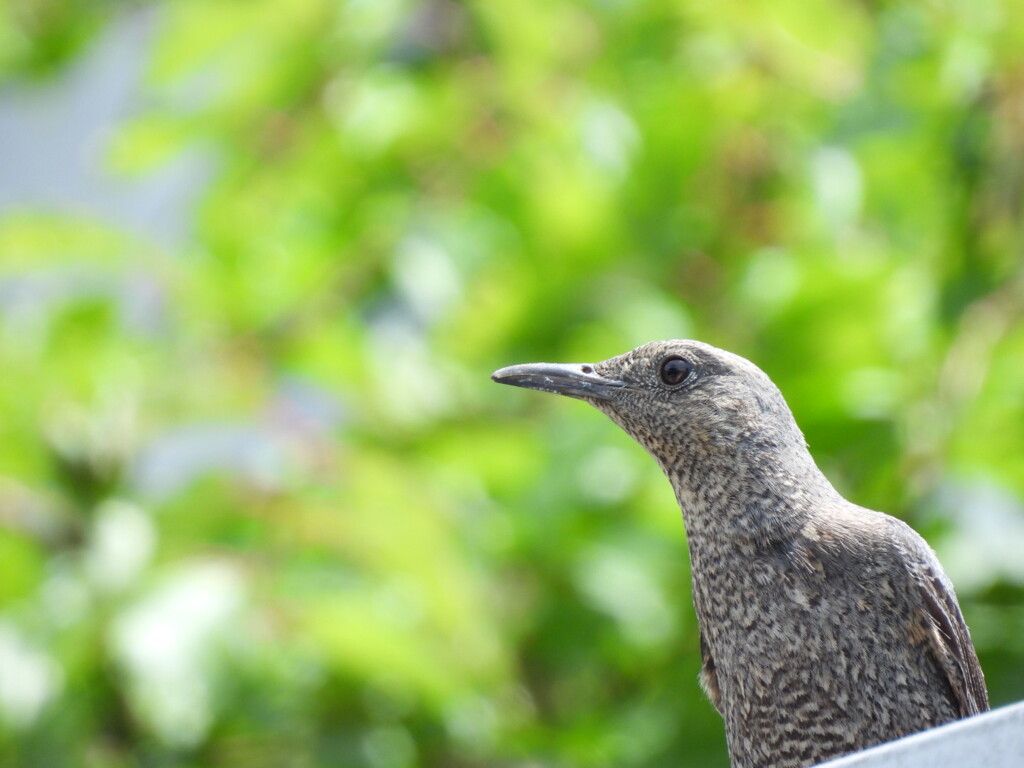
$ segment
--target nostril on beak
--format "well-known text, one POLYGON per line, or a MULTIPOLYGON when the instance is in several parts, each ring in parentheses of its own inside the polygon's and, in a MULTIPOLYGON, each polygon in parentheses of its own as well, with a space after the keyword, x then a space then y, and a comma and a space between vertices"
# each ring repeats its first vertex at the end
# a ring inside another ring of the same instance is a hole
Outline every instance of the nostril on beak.
POLYGON ((586 374, 589 374, 593 372, 593 370, 592 366, 588 365, 582 365, 581 368, 582 372, 586 374))

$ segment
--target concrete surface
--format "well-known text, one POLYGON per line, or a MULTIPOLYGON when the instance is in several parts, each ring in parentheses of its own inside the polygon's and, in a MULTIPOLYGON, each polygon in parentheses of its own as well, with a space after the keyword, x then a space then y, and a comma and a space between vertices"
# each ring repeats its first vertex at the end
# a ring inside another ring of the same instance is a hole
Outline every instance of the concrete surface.
POLYGON ((1024 701, 980 715, 916 734, 857 753, 820 764, 821 768, 941 768, 1024 768, 1024 701))

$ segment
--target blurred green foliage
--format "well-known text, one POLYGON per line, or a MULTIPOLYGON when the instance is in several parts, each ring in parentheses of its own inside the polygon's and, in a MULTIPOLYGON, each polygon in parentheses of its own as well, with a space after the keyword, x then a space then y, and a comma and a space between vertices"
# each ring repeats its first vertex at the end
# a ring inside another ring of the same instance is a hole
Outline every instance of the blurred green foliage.
MULTIPOLYGON (((142 178, 197 148, 210 160, 211 178, 179 246, 155 245, 123 227, 25 205, 0 216, 0 763, 15 766, 368 766, 726 766, 721 722, 697 688, 698 645, 680 515, 657 466, 601 415, 580 404, 492 386, 489 371, 512 362, 600 360, 654 338, 697 337, 753 358, 781 385, 824 470, 850 499, 906 517, 934 543, 959 589, 996 705, 1024 697, 1024 5, 1010 0, 863 1, 481 0, 181 0, 148 4, 155 30, 143 103, 103 151, 111 172, 142 178)), ((136 3, 35 2, 0 5, 0 70, 8 84, 62 71, 115 11, 138 12, 136 3)))

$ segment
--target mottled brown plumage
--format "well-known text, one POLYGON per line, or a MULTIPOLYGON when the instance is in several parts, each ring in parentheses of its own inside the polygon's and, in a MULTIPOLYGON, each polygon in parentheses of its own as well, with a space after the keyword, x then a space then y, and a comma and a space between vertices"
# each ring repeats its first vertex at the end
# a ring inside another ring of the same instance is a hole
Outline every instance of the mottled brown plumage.
POLYGON ((849 503, 838 494, 817 467, 781 393, 763 372, 744 358, 693 340, 649 343, 623 355, 592 365, 531 364, 500 369, 492 377, 499 382, 582 398, 607 414, 659 462, 672 484, 683 511, 690 552, 694 602, 701 629, 702 685, 725 721, 729 753, 734 768, 794 768, 815 763, 988 709, 982 672, 951 585, 931 549, 918 534, 898 519, 849 503))

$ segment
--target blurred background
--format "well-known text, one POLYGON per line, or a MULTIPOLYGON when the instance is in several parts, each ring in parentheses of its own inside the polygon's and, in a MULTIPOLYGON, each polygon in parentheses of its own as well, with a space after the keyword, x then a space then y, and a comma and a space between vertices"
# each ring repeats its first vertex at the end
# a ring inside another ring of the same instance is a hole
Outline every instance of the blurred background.
POLYGON ((751 357, 781 385, 823 469, 849 499, 906 518, 933 543, 956 585, 997 706, 1024 696, 1024 4, 1010 0, 514 0, 178 0, 162 2, 18 0, 0 5, 0 766, 390 768, 727 766, 721 721, 698 689, 699 654, 681 515, 657 466, 603 416, 582 404, 491 384, 490 371, 517 361, 598 361, 655 338, 695 337, 751 357))

